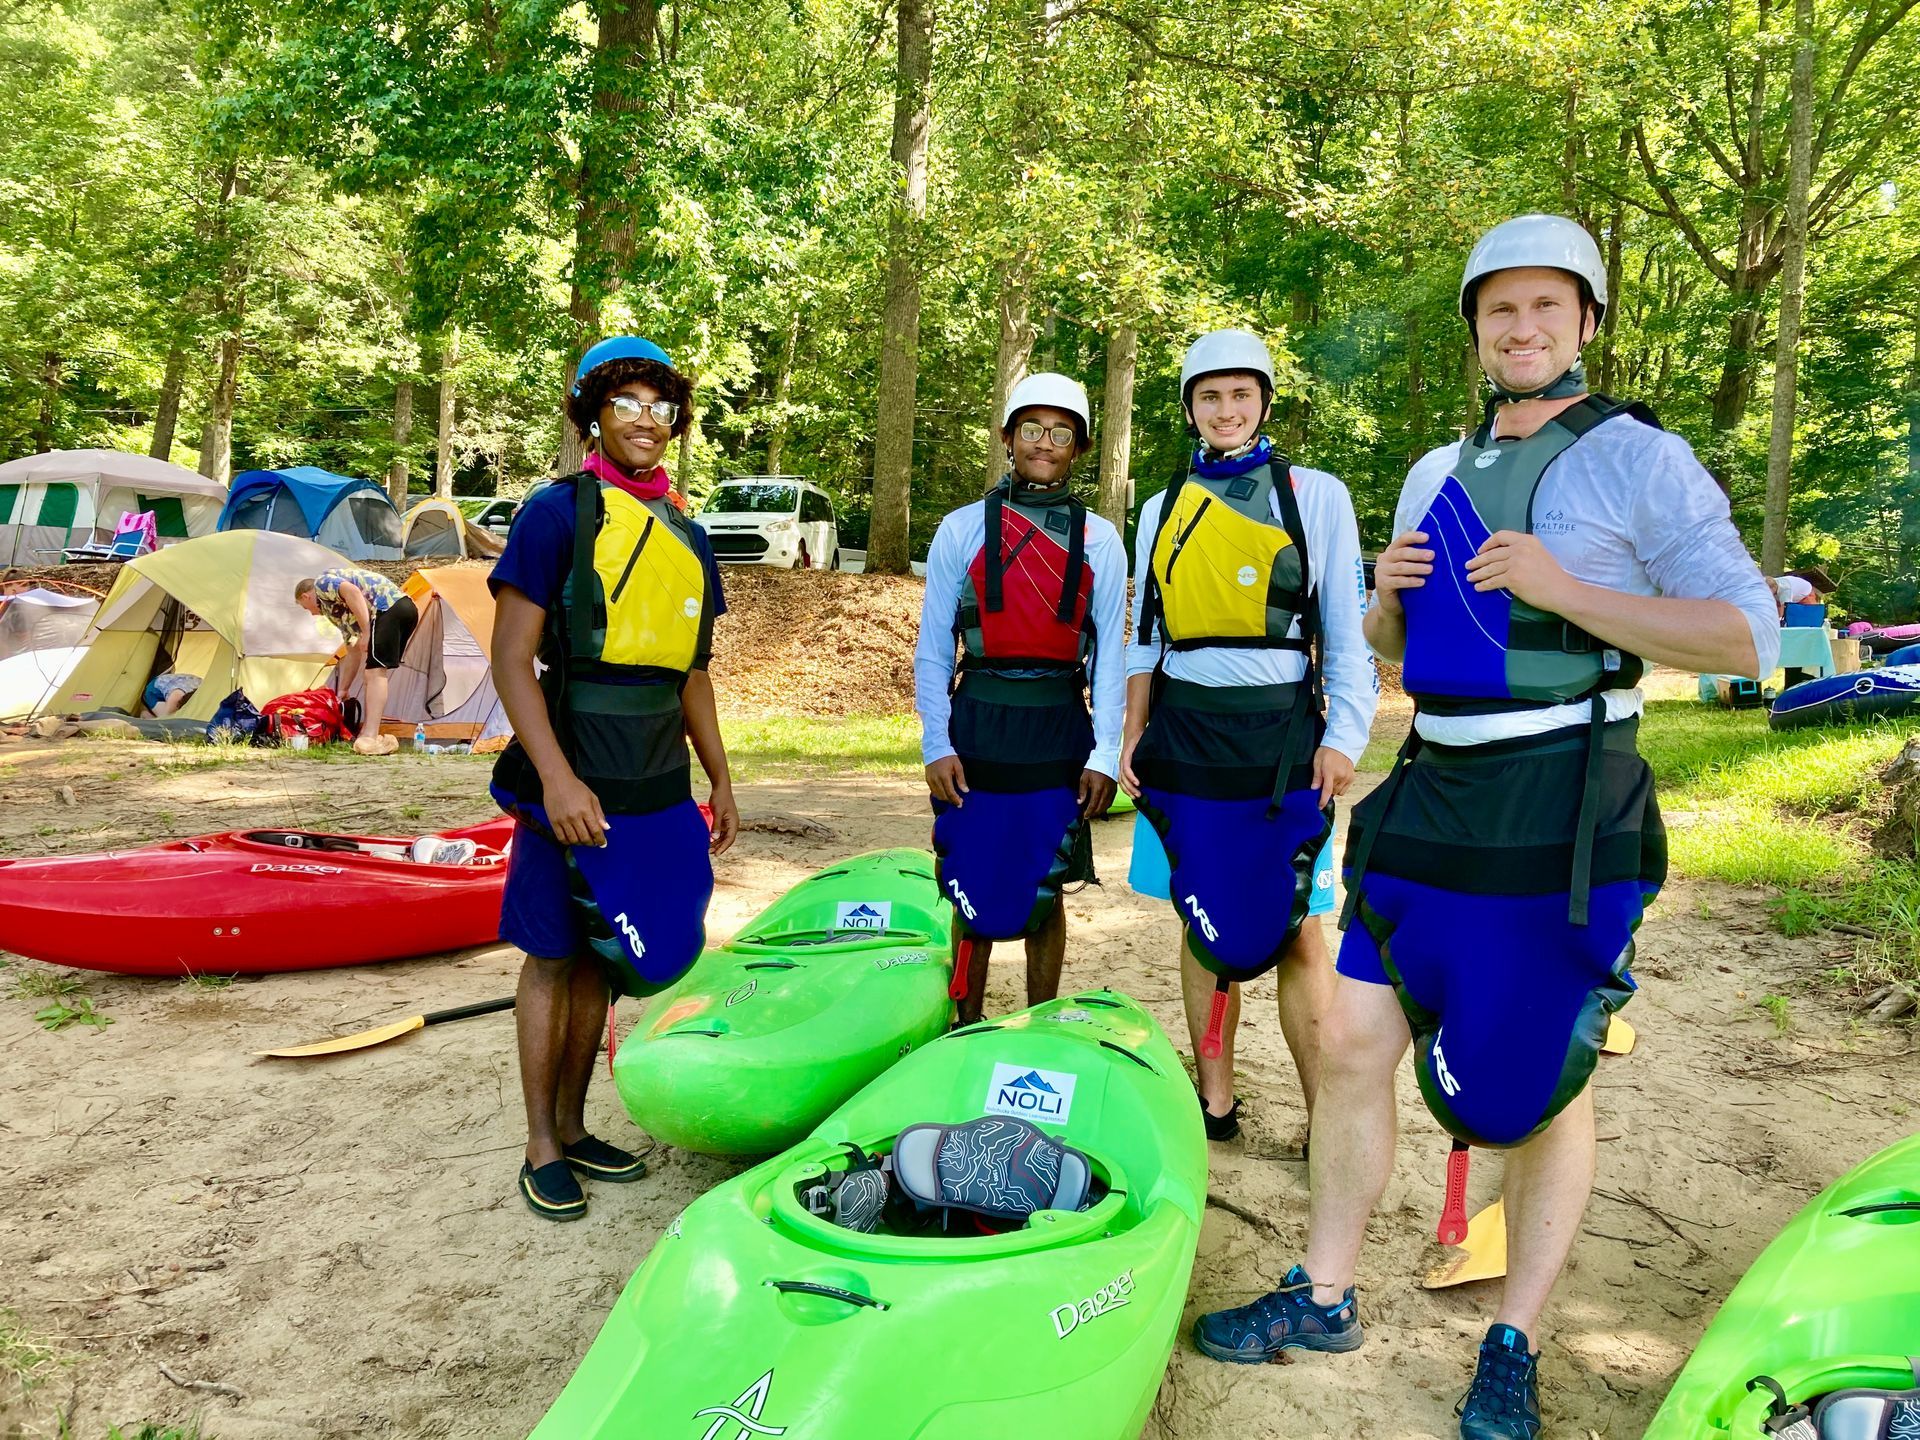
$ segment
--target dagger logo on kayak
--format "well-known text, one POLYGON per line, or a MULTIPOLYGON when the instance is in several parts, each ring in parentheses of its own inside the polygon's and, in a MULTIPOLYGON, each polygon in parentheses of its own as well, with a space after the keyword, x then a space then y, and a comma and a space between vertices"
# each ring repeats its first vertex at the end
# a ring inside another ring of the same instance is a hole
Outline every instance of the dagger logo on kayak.
POLYGON ((693 1419, 716 1416, 700 1440, 744 1440, 749 1435, 772 1436, 784 1435, 787 1427, 766 1425, 760 1421, 769 1395, 774 1372, 770 1369, 731 1403, 706 1407, 694 1413, 693 1419), (723 1434, 729 1425, 737 1425, 738 1429, 731 1435, 723 1434))
POLYGON ((636 929, 629 921, 626 913, 622 912, 615 917, 614 923, 625 937, 629 948, 636 960, 645 959, 646 948, 636 929))
POLYGON ((1080 1325, 1129 1304, 1134 1284, 1133 1272, 1130 1268, 1087 1299, 1055 1307, 1050 1313, 1057 1337, 1063 1340, 1080 1325))

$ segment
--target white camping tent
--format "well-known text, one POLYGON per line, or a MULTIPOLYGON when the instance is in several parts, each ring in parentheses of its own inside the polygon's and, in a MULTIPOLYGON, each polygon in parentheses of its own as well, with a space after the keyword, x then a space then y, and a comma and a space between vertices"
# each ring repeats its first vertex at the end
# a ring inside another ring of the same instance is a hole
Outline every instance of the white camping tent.
POLYGON ((434 740, 473 742, 476 747, 512 731, 492 680, 490 658, 494 605, 485 570, 475 567, 447 567, 416 571, 404 587, 419 611, 419 622, 390 684, 383 722, 407 731, 422 724, 434 740))
POLYGON ((65 679, 85 653, 84 638, 101 603, 97 596, 64 594, 36 586, 0 598, 0 722, 29 716, 65 679))
POLYGON ((91 541, 110 541, 124 513, 154 512, 161 546, 214 532, 228 493, 225 485, 164 461, 110 450, 53 451, 0 464, 0 565, 59 564, 61 551, 91 541))

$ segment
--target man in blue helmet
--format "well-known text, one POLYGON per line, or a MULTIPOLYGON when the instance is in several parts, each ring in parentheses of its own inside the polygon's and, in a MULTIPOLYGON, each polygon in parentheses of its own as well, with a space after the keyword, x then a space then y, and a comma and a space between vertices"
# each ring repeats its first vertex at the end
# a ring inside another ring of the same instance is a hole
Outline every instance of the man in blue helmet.
POLYGON ((501 936, 526 951, 515 1008, 529 1139, 518 1184, 528 1208, 547 1220, 576 1220, 587 1208, 576 1173, 608 1183, 630 1182, 645 1173, 639 1158, 586 1133, 583 1102, 609 1005, 609 992, 648 995, 677 980, 700 954, 713 877, 710 855, 729 848, 739 817, 707 671, 714 618, 725 610, 718 569, 704 533, 672 504, 661 456, 690 420, 691 386, 657 345, 635 336, 596 343, 582 358, 566 409, 588 449, 582 472, 544 488, 521 509, 489 581, 497 602, 492 654, 495 682, 516 736, 493 772, 494 797, 517 821, 503 903, 501 936), (712 835, 691 794, 688 740, 711 782, 712 835))
POLYGON ((1661 430, 1648 410, 1589 394, 1579 357, 1608 304, 1605 268, 1588 232, 1563 217, 1527 214, 1494 227, 1471 252, 1459 303, 1494 393, 1479 431, 1422 457, 1404 484, 1365 630, 1376 654, 1404 663, 1403 683, 1418 705, 1412 736, 1389 778, 1356 808, 1346 859, 1350 914, 1333 1002, 1323 1023, 1325 1075, 1312 1156, 1308 1249, 1278 1292, 1196 1321, 1198 1346, 1219 1360, 1258 1363, 1289 1349, 1348 1351, 1363 1343, 1352 1283, 1365 1227, 1393 1168, 1395 1070, 1412 1040, 1422 1097, 1455 1139, 1444 1228, 1458 1243, 1468 1144, 1504 1147, 1508 1278, 1458 1417, 1464 1440, 1536 1440, 1541 1424, 1537 1378, 1539 1317, 1580 1226, 1596 1163, 1590 1077, 1611 1013, 1632 995, 1633 931, 1665 873, 1664 834, 1636 734, 1645 664, 1757 677, 1774 668, 1778 643, 1771 594, 1731 523, 1726 498, 1683 441, 1661 430))

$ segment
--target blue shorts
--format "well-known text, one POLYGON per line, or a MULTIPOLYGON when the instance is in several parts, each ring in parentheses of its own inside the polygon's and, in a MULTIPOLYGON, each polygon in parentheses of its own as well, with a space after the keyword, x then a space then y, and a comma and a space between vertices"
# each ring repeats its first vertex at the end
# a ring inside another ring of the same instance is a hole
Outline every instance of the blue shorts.
MULTIPOLYGON (((1170 898, 1170 874, 1164 847, 1155 829, 1143 814, 1136 814, 1128 883, 1135 892, 1148 897, 1165 900, 1170 898)), ((1330 837, 1314 860, 1311 894, 1307 914, 1312 917, 1331 913, 1334 908, 1336 872, 1332 855, 1332 838, 1330 837)))
POLYGON ((502 904, 499 937, 533 956, 553 959, 590 956, 598 960, 618 994, 651 995, 680 979, 698 958, 705 941, 704 918, 714 885, 706 823, 694 801, 689 799, 659 812, 608 816, 607 844, 602 847, 564 847, 545 830, 539 806, 528 806, 517 816, 502 904))
POLYGON ((149 711, 155 710, 168 699, 174 691, 184 691, 189 695, 195 693, 202 683, 201 677, 188 674, 168 673, 156 677, 147 684, 142 693, 142 705, 149 711))

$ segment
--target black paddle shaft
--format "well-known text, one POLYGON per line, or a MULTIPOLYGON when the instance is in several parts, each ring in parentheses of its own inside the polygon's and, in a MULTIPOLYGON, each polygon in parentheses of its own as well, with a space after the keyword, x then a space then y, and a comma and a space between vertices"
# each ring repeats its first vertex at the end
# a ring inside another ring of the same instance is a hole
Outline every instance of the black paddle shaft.
POLYGON ((513 1009, 516 1002, 513 996, 426 1013, 422 1018, 424 1026, 468 1018, 513 1009))

